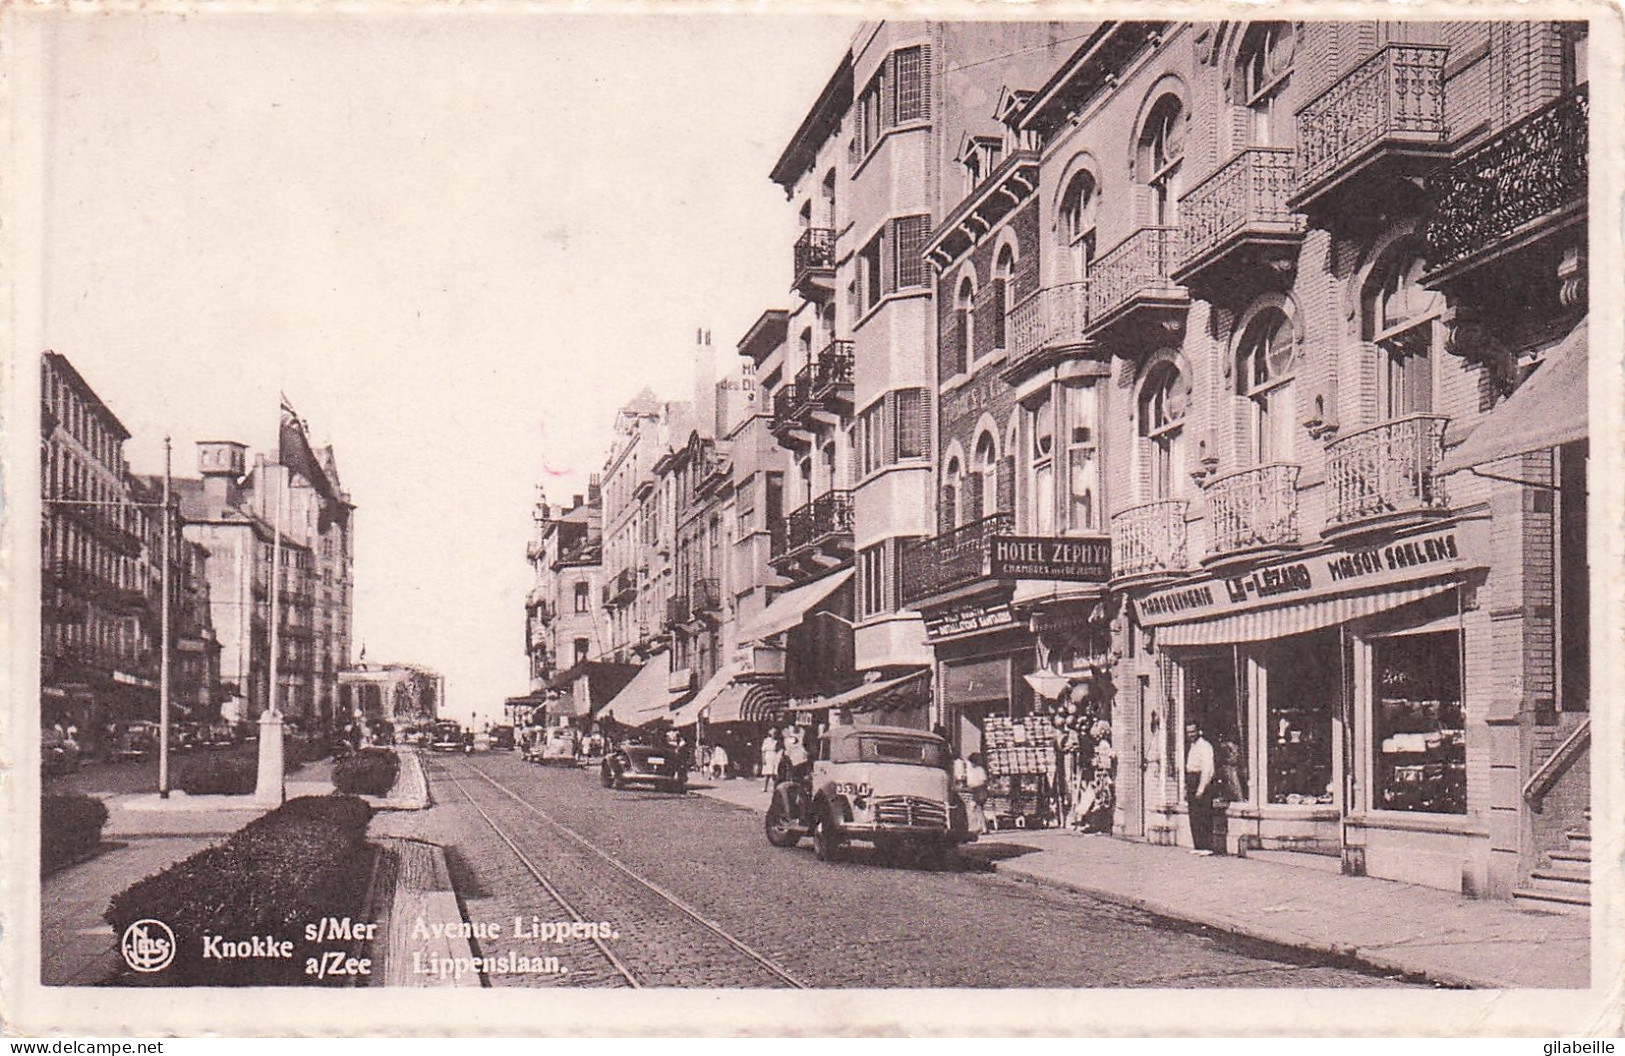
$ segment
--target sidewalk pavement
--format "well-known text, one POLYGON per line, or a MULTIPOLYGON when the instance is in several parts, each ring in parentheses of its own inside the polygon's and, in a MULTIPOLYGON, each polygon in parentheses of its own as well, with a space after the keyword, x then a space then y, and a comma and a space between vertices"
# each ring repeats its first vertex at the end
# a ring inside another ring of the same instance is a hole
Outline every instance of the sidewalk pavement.
MULTIPOLYGON (((1351 959, 1381 970, 1401 972, 1446 985, 1480 988, 1587 988, 1590 974, 1590 916, 1535 912, 1501 900, 1471 899, 1445 891, 1365 877, 1353 877, 1315 867, 1236 857, 1197 857, 1185 849, 1052 829, 997 831, 962 849, 964 857, 988 863, 1000 874, 1072 890, 1172 919, 1185 921, 1276 944, 1351 959)), ((695 792, 737 807, 765 811, 770 799, 758 779, 738 779, 714 785, 692 785, 695 792)))

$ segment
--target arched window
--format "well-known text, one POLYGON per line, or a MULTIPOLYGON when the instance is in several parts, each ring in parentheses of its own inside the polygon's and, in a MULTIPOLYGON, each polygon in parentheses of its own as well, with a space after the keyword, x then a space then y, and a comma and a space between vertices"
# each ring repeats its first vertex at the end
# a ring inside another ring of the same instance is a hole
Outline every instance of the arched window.
POLYGON ((1016 265, 1015 253, 1011 245, 1007 244, 999 248, 993 272, 990 292, 984 296, 984 309, 987 314, 984 323, 992 328, 994 332, 990 346, 993 350, 1003 348, 1006 342, 1005 325, 1005 316, 1013 300, 1012 291, 1016 265))
POLYGON ((1174 498, 1182 491, 1185 463, 1183 428, 1188 404, 1189 384, 1175 363, 1165 360, 1154 365, 1145 378, 1138 401, 1138 427, 1143 467, 1142 478, 1146 499, 1153 501, 1174 498))
POLYGON ((997 474, 997 445, 992 433, 984 430, 978 438, 975 448, 973 471, 966 481, 965 492, 966 520, 970 522, 981 520, 995 503, 997 474))
POLYGON ((1249 130, 1250 146, 1283 146, 1287 142, 1286 111, 1282 99, 1290 73, 1295 35, 1291 24, 1286 22, 1255 23, 1248 29, 1238 53, 1236 83, 1239 103, 1250 112, 1249 130))
POLYGON ((826 174, 823 180, 821 191, 822 214, 823 226, 832 229, 836 227, 836 173, 832 168, 826 174))
POLYGON ((1258 314, 1247 327, 1238 346, 1237 361, 1237 392, 1248 401, 1244 453, 1254 466, 1291 461, 1296 418, 1294 376, 1298 363, 1298 348, 1293 325, 1284 312, 1272 308, 1258 314))
POLYGON ((1444 307, 1444 298, 1438 292, 1421 287, 1420 277, 1425 267, 1422 258, 1405 249, 1385 267, 1374 270, 1362 294, 1362 329, 1364 339, 1376 345, 1383 353, 1382 388, 1380 404, 1387 420, 1431 411, 1433 404, 1433 359, 1436 332, 1444 307))
POLYGON ((956 297, 952 331, 950 338, 952 345, 952 353, 950 357, 951 376, 963 373, 967 370, 974 333, 974 312, 975 286, 971 277, 967 275, 961 280, 956 297))
POLYGON ((947 462, 941 487, 938 516, 939 533, 946 533, 959 525, 959 494, 962 481, 962 466, 958 458, 951 456, 947 462))
POLYGON ((813 493, 813 467, 812 458, 808 456, 799 460, 798 471, 800 482, 800 494, 802 504, 811 502, 815 497, 813 493))
POLYGON ((1099 197, 1095 179, 1090 172, 1078 172, 1070 181, 1062 198, 1061 215, 1062 224, 1061 231, 1065 242, 1064 251, 1070 260, 1073 277, 1080 280, 1087 276, 1096 252, 1096 232, 1099 197))
POLYGON ((1138 170, 1150 192, 1151 224, 1155 226, 1171 226, 1177 222, 1177 203, 1181 192, 1180 171, 1183 153, 1183 142, 1186 120, 1182 103, 1176 95, 1166 93, 1153 107, 1140 137, 1138 170))

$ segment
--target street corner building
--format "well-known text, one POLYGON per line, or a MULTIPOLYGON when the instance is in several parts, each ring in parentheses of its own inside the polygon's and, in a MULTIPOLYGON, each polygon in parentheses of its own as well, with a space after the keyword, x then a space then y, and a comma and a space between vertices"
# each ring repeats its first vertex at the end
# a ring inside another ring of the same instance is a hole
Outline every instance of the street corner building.
POLYGON ((170 531, 172 705, 177 723, 246 726, 271 706, 271 642, 277 636, 281 655, 278 700, 285 714, 310 733, 327 730, 334 720, 339 670, 349 662, 353 592, 352 504, 340 485, 332 448, 311 450, 301 422, 293 425, 304 447, 302 460, 279 456, 290 465, 279 514, 272 469, 260 455, 250 469, 246 444, 207 440, 196 445, 198 475, 171 479, 171 518, 163 510, 164 477, 132 474, 122 452, 130 433, 64 355, 47 351, 42 358, 42 722, 80 729, 83 750, 109 756, 131 726, 155 731, 159 713, 160 622, 165 524, 170 531), (273 569, 280 569, 279 636, 270 632, 273 569))
POLYGON ((748 764, 770 726, 882 723, 940 730, 960 757, 982 756, 993 826, 1063 825, 1249 857, 1313 856, 1343 871, 1564 911, 1589 905, 1589 602, 1586 385, 1588 127, 1587 24, 1577 22, 1179 22, 867 23, 813 100, 770 173, 798 221, 787 300, 753 323, 720 380, 709 331, 696 334, 694 399, 667 403, 645 390, 620 411, 602 476, 564 512, 539 501, 527 625, 533 699, 580 726, 684 728, 748 764), (590 663, 622 665, 615 679, 562 693, 590 663), (1194 803, 1185 771, 1206 770, 1194 803))

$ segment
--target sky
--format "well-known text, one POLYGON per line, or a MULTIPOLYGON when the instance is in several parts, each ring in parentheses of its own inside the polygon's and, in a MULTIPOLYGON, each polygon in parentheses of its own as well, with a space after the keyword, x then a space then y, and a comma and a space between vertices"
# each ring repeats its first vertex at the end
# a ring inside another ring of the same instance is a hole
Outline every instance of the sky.
POLYGON ((849 43, 856 22, 807 16, 526 16, 436 12, 394 16, 57 14, 45 36, 41 312, 44 345, 68 357, 133 433, 125 452, 135 472, 162 472, 163 436, 174 437, 176 474, 196 474, 195 440, 234 439, 273 453, 280 391, 307 421, 315 444, 333 444, 342 481, 356 505, 355 644, 370 660, 423 663, 447 675, 447 712, 495 719, 505 696, 526 692, 523 599, 532 582, 525 556, 536 484, 562 504, 602 465, 615 409, 647 384, 671 399, 692 392, 691 345, 701 326, 727 351, 764 309, 787 306, 795 215, 767 174, 849 43))

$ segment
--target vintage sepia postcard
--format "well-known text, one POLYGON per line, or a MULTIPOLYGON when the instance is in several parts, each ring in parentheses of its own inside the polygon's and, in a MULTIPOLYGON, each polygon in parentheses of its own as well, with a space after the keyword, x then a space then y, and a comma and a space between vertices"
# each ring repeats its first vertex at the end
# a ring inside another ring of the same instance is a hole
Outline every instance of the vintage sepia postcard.
POLYGON ((1042 6, 763 8, 396 4, 13 4, 0 11, 6 662, 3 1006, 7 1031, 34 1035, 707 1034, 1618 1034, 1621 1024, 1620 410, 1620 11, 1598 5, 1042 6))

